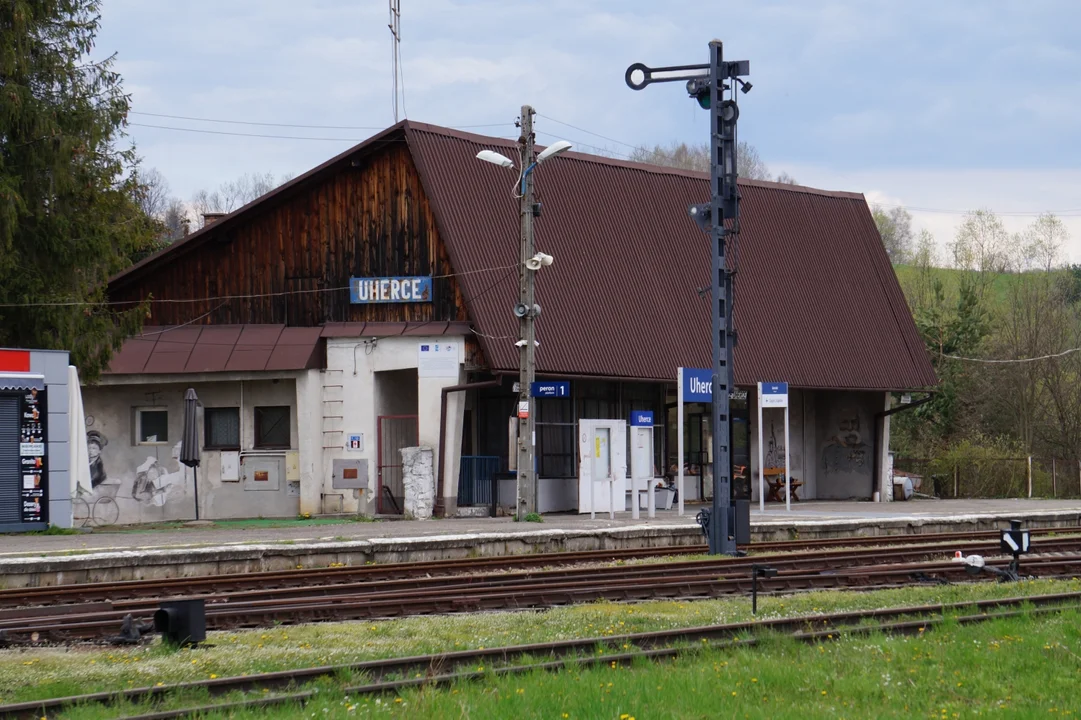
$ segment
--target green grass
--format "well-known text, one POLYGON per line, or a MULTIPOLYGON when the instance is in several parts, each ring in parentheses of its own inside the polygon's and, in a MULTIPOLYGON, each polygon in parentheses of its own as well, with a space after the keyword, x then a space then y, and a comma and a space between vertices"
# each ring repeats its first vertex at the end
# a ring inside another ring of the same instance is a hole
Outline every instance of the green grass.
MULTIPOLYGON (((140 648, 50 648, 0 651, 0 702, 11 702, 268 671, 452 650, 472 649, 582 637, 602 637, 634 632, 747 620, 751 617, 748 598, 691 602, 655 602, 636 604, 597 603, 532 613, 494 613, 440 617, 420 617, 378 622, 319 624, 230 633, 212 633, 207 648, 174 650, 158 643, 140 648)), ((845 610, 1081 590, 1081 581, 1031 583, 917 587, 868 593, 822 592, 779 598, 760 598, 760 618, 845 610)), ((558 706, 521 706, 522 714, 504 715, 505 703, 520 703, 515 687, 512 699, 491 691, 519 681, 495 680, 477 687, 464 686, 455 692, 407 695, 405 702, 422 716, 438 717, 464 695, 469 697, 470 717, 560 717, 558 706)), ((815 673, 829 674, 832 667, 857 669, 882 660, 866 648, 892 643, 901 648, 913 640, 860 639, 840 643, 853 656, 827 655, 815 673)), ((651 686, 668 684, 675 672, 668 666, 618 670, 634 685, 648 681, 640 695, 627 694, 627 706, 653 707, 643 716, 665 716, 658 705, 648 705, 651 686)), ((555 680, 542 676, 532 679, 528 697, 544 696, 549 703, 556 697, 544 683, 553 682, 584 694, 592 685, 593 670, 555 680)), ((837 684, 823 687, 853 692, 843 699, 864 702, 860 682, 841 673, 837 684)), ((1076 643, 1068 626, 1055 626, 1051 635, 1081 657, 1081 643, 1076 643)), ((1017 649, 1029 649, 1029 645, 1006 644, 998 669, 1003 671, 1017 649)), ((775 662, 780 666, 799 648, 782 645, 775 662)), ((720 656, 739 655, 741 663, 751 664, 756 652, 724 651, 720 656)), ((81 718, 117 716, 80 710, 63 716, 81 718)), ((592 705, 574 705, 576 717, 591 717, 592 705)), ((1056 671, 1063 670, 1069 655, 1058 650, 1056 671)), ((687 685, 679 693, 703 693, 702 685, 687 685)), ((735 692, 747 692, 747 680, 740 676, 735 692)), ((702 707, 688 717, 713 716, 702 707)), ((1029 630, 1010 633, 1028 639, 1029 630)), ((947 633, 933 632, 934 637, 955 635, 953 630, 947 633)), ((198 698, 183 697, 176 703, 193 702, 198 698)), ((679 709, 681 701, 675 696, 669 699, 679 709)))
MULTIPOLYGON (((989 308, 994 312, 1007 306, 1009 295, 1009 280, 1017 276, 1005 273, 994 274, 986 296, 989 308)), ((941 281, 945 295, 951 302, 955 302, 963 272, 953 268, 930 268, 928 271, 934 279, 941 281)), ((918 287, 921 269, 915 266, 895 265, 894 269, 900 284, 911 303, 911 294, 914 288, 918 287)))

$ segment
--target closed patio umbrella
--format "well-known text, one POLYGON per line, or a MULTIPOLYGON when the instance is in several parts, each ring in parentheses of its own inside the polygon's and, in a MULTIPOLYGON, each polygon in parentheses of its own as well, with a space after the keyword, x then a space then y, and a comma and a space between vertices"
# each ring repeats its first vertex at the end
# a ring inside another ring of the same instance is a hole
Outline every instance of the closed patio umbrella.
POLYGON ((193 388, 189 388, 185 394, 182 438, 179 461, 184 465, 193 468, 194 474, 195 520, 199 520, 199 509, 197 479, 197 469, 200 463, 200 451, 197 431, 196 412, 198 401, 197 394, 193 388))

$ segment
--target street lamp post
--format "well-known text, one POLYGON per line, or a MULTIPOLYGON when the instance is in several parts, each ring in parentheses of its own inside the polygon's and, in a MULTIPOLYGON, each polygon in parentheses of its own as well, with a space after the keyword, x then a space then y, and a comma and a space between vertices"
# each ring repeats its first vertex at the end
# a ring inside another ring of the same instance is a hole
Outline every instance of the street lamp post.
MULTIPOLYGON (((540 163, 571 148, 571 143, 564 141, 558 141, 548 146, 534 159, 533 107, 524 104, 521 109, 520 160, 520 180, 516 189, 520 212, 520 230, 519 301, 514 308, 514 314, 519 320, 519 339, 515 344, 520 350, 517 414, 518 418, 516 515, 520 521, 526 515, 537 512, 537 493, 535 455, 535 415, 531 390, 535 375, 535 354, 536 346, 534 321, 541 311, 534 299, 535 271, 552 264, 552 256, 534 251, 533 221, 538 209, 534 201, 532 173, 540 163)), ((509 158, 490 150, 478 152, 477 158, 506 168, 514 168, 514 162, 509 158)))

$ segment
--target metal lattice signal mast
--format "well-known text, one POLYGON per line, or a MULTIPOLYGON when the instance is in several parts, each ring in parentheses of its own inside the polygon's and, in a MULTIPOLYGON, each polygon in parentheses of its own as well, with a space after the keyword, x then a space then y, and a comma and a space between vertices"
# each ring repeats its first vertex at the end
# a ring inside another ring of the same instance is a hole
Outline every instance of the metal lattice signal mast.
POLYGON ((740 78, 749 75, 749 61, 723 61, 722 42, 716 40, 709 42, 709 64, 650 68, 639 62, 627 68, 625 79, 629 87, 638 91, 655 82, 686 81, 688 93, 710 112, 711 202, 692 206, 688 212, 703 230, 710 232, 712 241, 712 299, 711 303, 713 364, 712 409, 713 504, 707 523, 710 554, 736 554, 735 521, 731 500, 730 393, 734 386, 733 349, 736 338, 732 323, 733 286, 734 273, 726 265, 727 235, 739 235, 739 197, 737 185, 737 147, 736 126, 739 113, 735 90, 738 83, 745 94, 752 86, 740 78))

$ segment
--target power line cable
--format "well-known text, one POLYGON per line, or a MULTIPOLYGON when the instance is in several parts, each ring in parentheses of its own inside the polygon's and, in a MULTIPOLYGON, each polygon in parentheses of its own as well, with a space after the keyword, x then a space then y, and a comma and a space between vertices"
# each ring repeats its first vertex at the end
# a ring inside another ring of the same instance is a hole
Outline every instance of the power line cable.
POLYGON ((1037 362, 1043 360, 1056 359, 1077 352, 1081 352, 1081 347, 1074 347, 1058 353, 1051 354, 1035 357, 1015 359, 995 359, 971 358, 940 353, 940 356, 951 359, 962 361, 989 364, 1013 364, 1037 362))
MULTIPOLYGON (((130 110, 129 114, 153 117, 201 122, 272 127, 310 129, 349 130, 381 131, 387 128, 383 126, 345 126, 281 123, 241 120, 188 116, 130 110)), ((499 123, 471 124, 451 126, 455 129, 464 129, 494 127, 505 127, 508 123, 503 122, 499 123)))
MULTIPOLYGON (((64 301, 29 303, 0 303, 0 308, 70 307, 101 306, 135 305, 145 302, 153 304, 186 304, 221 301, 245 300, 343 291, 351 289, 349 285, 338 287, 304 289, 281 291, 276 292, 194 298, 127 300, 120 300, 99 302, 87 301, 64 301)), ((431 280, 444 279, 504 270, 514 270, 518 268, 518 264, 482 268, 466 271, 432 276, 431 280)), ((509 273, 488 288, 493 287, 509 277, 509 273)))
POLYGON ((356 143, 364 140, 364 138, 339 138, 319 137, 291 136, 234 132, 196 128, 187 128, 171 126, 167 126, 130 122, 129 126, 141 127, 192 133, 273 139, 346 142, 356 143))
POLYGON ((535 130, 536 134, 543 135, 554 138, 567 140, 573 142, 576 147, 583 147, 598 151, 596 154, 603 156, 614 156, 622 159, 631 160, 629 155, 612 150, 608 148, 591 144, 574 138, 561 136, 545 131, 535 130))
POLYGON ((639 146, 609 137, 557 119, 537 112, 537 116, 584 133, 622 145, 636 150, 639 146))
MULTIPOLYGON (((1081 207, 1076 209, 1032 211, 1004 211, 988 210, 996 215, 1007 217, 1031 217, 1046 214, 1050 214, 1062 217, 1070 217, 1081 216, 1081 207)), ((964 215, 975 211, 975 209, 964 210, 933 208, 885 203, 871 202, 870 205, 888 208, 899 208, 915 212, 923 212, 930 213, 964 215)))
MULTIPOLYGON (((368 126, 342 126, 278 123, 186 116, 130 110, 130 114, 191 121, 269 127, 312 129, 383 131, 386 127, 368 126)), ((131 122, 131 126, 182 132, 218 135, 306 141, 361 142, 365 138, 340 138, 278 135, 234 132, 219 130, 170 126, 131 122)), ((1037 217, 1044 214, 1050 214, 1060 217, 1081 217, 1081 207, 1072 209, 1032 211, 1012 210, 989 210, 995 214, 1004 217, 1037 217)), ((937 208, 889 203, 870 202, 871 205, 887 208, 899 208, 914 212, 954 215, 966 215, 974 210, 937 208)), ((587 134, 631 148, 638 146, 538 113, 538 116, 587 134)), ((611 149, 571 138, 567 138, 580 147, 593 150, 600 154, 632 160, 631 156, 611 149)), ((459 130, 507 126, 506 122, 498 123, 458 125, 449 127, 459 130)), ((565 139, 553 133, 537 130, 538 134, 559 139, 565 139)), ((403 86, 403 111, 404 107, 404 90, 403 86)), ((504 139, 516 139, 508 136, 504 139)))

